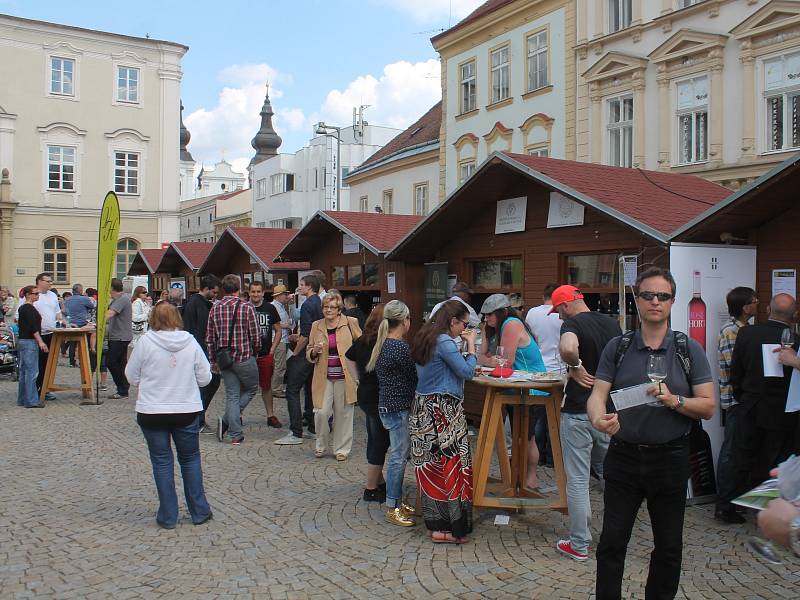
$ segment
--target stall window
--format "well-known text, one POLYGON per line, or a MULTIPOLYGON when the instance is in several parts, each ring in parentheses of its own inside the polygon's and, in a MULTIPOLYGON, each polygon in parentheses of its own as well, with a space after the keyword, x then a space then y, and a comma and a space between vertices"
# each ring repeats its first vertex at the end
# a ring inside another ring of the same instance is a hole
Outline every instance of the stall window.
POLYGON ((583 290, 616 290, 618 285, 618 255, 614 253, 601 254, 571 255, 566 257, 566 275, 567 283, 583 290))
POLYGON ((375 286, 379 285, 378 276, 378 263, 368 263, 364 265, 364 278, 366 286, 375 286))
POLYGON ((523 281, 522 270, 522 259, 518 258, 505 258, 501 259, 493 259, 476 261, 472 262, 472 280, 474 287, 488 289, 521 289, 523 281))
POLYGON ((331 286, 335 288, 339 288, 345 285, 345 266, 332 266, 332 271, 331 286))
POLYGON ((362 284, 362 265, 351 265, 347 267, 347 282, 348 286, 353 286, 360 287, 362 284))

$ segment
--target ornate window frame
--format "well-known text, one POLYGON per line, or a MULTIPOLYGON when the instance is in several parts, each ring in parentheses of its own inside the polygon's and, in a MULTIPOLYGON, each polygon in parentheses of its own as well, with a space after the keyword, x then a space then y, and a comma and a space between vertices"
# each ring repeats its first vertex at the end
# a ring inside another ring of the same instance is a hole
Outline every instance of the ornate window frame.
POLYGON ((118 196, 125 198, 135 198, 137 202, 137 209, 142 209, 142 205, 147 189, 147 158, 149 137, 134 129, 122 128, 103 134, 107 140, 107 151, 109 163, 109 189, 115 190, 115 156, 117 152, 132 153, 138 154, 139 159, 138 174, 138 188, 136 193, 123 193, 117 192, 118 196))
POLYGON ((523 136, 523 149, 526 154, 530 154, 532 150, 546 150, 548 156, 551 156, 552 129, 555 119, 543 113, 536 113, 528 118, 519 128, 523 136), (529 138, 530 133, 537 127, 544 128, 547 138, 543 141, 531 142, 529 138))
POLYGON ((487 150, 486 154, 488 155, 497 150, 500 151, 504 150, 509 152, 512 150, 513 136, 513 129, 507 127, 499 121, 497 121, 489 132, 482 136, 485 141, 487 150), (506 144, 506 149, 495 148, 495 143, 502 139, 506 144))
POLYGON ((477 164, 479 142, 479 138, 474 134, 470 133, 466 133, 459 137, 453 144, 456 151, 456 164, 458 165, 456 175, 456 180, 460 180, 460 164, 466 161, 471 161, 477 164))

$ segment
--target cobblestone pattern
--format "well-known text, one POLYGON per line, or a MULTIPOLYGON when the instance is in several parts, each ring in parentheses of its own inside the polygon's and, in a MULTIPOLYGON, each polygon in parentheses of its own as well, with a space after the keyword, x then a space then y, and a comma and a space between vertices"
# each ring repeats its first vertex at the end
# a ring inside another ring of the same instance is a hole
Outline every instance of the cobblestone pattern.
MULTIPOLYGON (((156 496, 144 441, 134 419, 133 401, 107 400, 99 407, 80 407, 77 393, 62 393, 42 411, 15 407, 16 384, 0 379, 0 598, 232 598, 319 599, 420 598, 475 600, 485 598, 591 598, 596 562, 576 563, 558 554, 553 544, 566 533, 566 519, 556 512, 512 514, 509 526, 494 526, 494 513, 478 513, 472 540, 464 546, 432 545, 423 527, 401 528, 384 523, 381 507, 361 501, 365 469, 363 416, 357 410, 355 444, 350 460, 338 464, 333 457, 315 460, 310 440, 300 446, 278 447, 271 442, 285 432, 267 428, 264 409, 257 398, 245 412, 245 443, 239 447, 218 443, 214 436, 201 435, 205 484, 215 519, 206 525, 192 526, 181 498, 182 515, 176 530, 165 531, 155 525, 156 496)), ((683 574, 679 598, 702 599, 800 598, 800 562, 785 553, 785 565, 771 566, 756 559, 742 544, 755 530, 751 520, 745 527, 722 527, 714 521, 708 506, 687 508, 683 574)), ((626 597, 642 598, 652 540, 647 513, 643 508, 635 528, 626 566, 626 597)), ((600 493, 593 491, 595 540, 602 518, 600 493)), ((214 414, 222 410, 222 388, 209 411, 214 414)), ((275 399, 279 418, 286 421, 285 400, 275 399)), ((77 379, 77 371, 61 367, 60 377, 77 379)), ((413 489, 413 476, 409 468, 406 485, 413 489)))

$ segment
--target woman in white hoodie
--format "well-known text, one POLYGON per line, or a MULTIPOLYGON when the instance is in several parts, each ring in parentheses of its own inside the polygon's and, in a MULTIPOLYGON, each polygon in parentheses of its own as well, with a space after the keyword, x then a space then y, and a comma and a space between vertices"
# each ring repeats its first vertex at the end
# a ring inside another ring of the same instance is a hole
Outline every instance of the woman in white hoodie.
POLYGON ((212 519, 212 512, 204 492, 199 445, 199 420, 203 408, 199 389, 211 381, 210 365, 198 343, 192 335, 182 330, 182 319, 176 307, 166 302, 154 306, 149 317, 149 331, 142 336, 132 352, 125 371, 128 382, 139 387, 136 405, 137 419, 147 443, 159 500, 159 509, 155 521, 164 529, 175 529, 178 517, 178 504, 174 480, 174 460, 170 439, 174 442, 183 479, 185 497, 192 521, 196 526, 212 519))

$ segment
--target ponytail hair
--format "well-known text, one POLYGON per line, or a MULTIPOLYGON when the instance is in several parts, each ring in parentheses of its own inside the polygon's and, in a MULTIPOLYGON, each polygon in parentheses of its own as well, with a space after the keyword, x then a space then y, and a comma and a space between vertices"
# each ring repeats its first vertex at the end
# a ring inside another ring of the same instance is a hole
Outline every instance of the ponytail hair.
POLYGON ((366 368, 367 373, 374 371, 380 353, 390 330, 395 328, 401 324, 409 317, 410 313, 409 308, 402 302, 398 300, 393 300, 386 303, 383 313, 383 318, 378 327, 376 341, 366 368))

